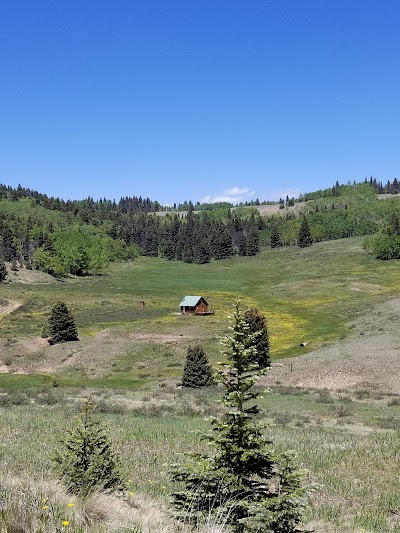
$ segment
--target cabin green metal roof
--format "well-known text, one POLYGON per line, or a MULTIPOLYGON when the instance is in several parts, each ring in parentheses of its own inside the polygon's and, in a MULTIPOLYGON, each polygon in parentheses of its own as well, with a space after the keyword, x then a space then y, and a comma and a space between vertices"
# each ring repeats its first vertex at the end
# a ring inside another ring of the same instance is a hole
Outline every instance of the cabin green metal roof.
POLYGON ((184 297, 180 304, 181 308, 182 306, 187 307, 195 307, 196 305, 202 297, 200 296, 193 296, 189 295, 184 297))

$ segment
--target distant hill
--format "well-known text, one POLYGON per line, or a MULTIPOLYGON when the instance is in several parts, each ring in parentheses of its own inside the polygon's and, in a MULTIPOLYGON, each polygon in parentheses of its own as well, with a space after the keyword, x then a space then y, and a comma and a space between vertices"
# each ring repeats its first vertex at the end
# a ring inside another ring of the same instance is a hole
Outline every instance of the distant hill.
MULTIPOLYGON (((275 233, 273 246, 297 245, 301 217, 307 216, 313 242, 357 236, 372 235, 389 227, 393 229, 393 216, 399 212, 399 183, 396 179, 384 185, 371 178, 365 182, 341 185, 337 182, 333 187, 304 194, 297 198, 281 199, 278 203, 264 202, 253 205, 207 204, 194 206, 192 202, 186 202, 167 212, 159 202, 134 196, 122 198, 118 201, 104 199, 66 200, 51 197, 28 188, 0 185, 0 258, 61 277, 70 274, 78 275, 99 274, 107 270, 109 263, 116 260, 131 260, 140 255, 164 258, 199 264, 227 258, 233 255, 255 256, 261 248, 271 244, 271 232, 275 233)), ((390 248, 381 258, 396 257, 390 248)))

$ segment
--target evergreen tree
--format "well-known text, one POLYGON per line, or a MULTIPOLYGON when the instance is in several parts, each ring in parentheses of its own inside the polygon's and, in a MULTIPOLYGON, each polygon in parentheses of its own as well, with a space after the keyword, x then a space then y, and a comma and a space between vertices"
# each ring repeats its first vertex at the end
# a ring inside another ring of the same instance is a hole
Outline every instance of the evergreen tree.
POLYGON ((175 259, 175 246, 171 237, 168 237, 167 241, 166 239, 166 245, 164 251, 164 257, 169 260, 171 260, 175 259))
POLYGON ((237 247, 238 255, 241 256, 246 256, 247 245, 247 241, 246 237, 242 232, 237 238, 237 247))
POLYGON ((248 347, 254 347, 255 349, 254 353, 249 356, 249 362, 258 364, 260 368, 266 368, 271 366, 269 351, 270 351, 269 336, 265 316, 257 309, 253 308, 247 310, 245 313, 244 318, 250 334, 248 347))
POLYGON ((211 258, 210 253, 209 245, 207 240, 208 239, 204 238, 203 239, 196 242, 194 253, 194 262, 197 264, 205 264, 209 262, 211 258))
POLYGON ((254 227, 249 227, 251 228, 247 231, 246 250, 246 255, 249 256, 253 256, 260 252, 260 243, 259 234, 258 230, 254 227))
POLYGON ((57 450, 53 458, 61 479, 70 493, 85 496, 96 490, 113 490, 122 488, 123 480, 119 457, 112 447, 111 439, 106 428, 100 423, 99 419, 93 416, 94 404, 89 398, 82 408, 80 415, 77 419, 75 428, 68 432, 65 438, 61 439, 61 448, 57 450))
POLYGON ((306 216, 303 216, 298 236, 298 243, 299 247, 306 247, 312 245, 313 241, 309 224, 308 220, 306 216))
POLYGON ((199 388, 212 385, 214 381, 212 369, 207 357, 202 347, 197 345, 193 347, 189 346, 183 373, 182 384, 185 387, 199 388))
POLYGON ((49 329, 51 337, 51 343, 53 344, 78 340, 78 334, 74 318, 64 302, 59 301, 53 306, 49 320, 49 329))
POLYGON ((0 282, 5 281, 7 276, 7 271, 6 266, 3 260, 0 259, 0 282))
POLYGON ((173 479, 182 483, 184 489, 173 495, 177 516, 184 520, 192 517, 200 520, 212 513, 223 517, 234 533, 292 533, 297 531, 308 490, 301 485, 302 474, 294 465, 292 452, 278 454, 262 434, 262 426, 254 422, 253 418, 260 411, 254 402, 259 395, 252 388, 267 369, 255 368, 250 362, 256 351, 252 341, 258 334, 251 334, 237 301, 234 312, 232 334, 225 339, 226 350, 222 353, 229 359, 216 378, 226 387, 222 403, 227 408, 222 420, 212 419, 213 431, 203 437, 216 450, 212 456, 200 453, 191 454, 191 462, 186 465, 174 465, 172 472, 173 479))
POLYGON ((282 245, 278 226, 275 222, 271 227, 270 244, 271 248, 274 248, 282 245))

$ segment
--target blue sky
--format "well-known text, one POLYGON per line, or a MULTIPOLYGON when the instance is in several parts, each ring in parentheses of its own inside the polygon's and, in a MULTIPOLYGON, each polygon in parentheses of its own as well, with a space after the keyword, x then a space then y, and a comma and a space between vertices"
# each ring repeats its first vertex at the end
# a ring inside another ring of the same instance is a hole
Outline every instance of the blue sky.
POLYGON ((2 0, 0 10, 0 182, 15 186, 19 184, 62 198, 146 196, 164 203, 220 199, 270 199, 331 186, 335 181, 361 180, 370 176, 385 180, 399 177, 400 149, 400 38, 400 3, 396 1, 347 0, 330 2, 306 0, 117 0, 2 0))

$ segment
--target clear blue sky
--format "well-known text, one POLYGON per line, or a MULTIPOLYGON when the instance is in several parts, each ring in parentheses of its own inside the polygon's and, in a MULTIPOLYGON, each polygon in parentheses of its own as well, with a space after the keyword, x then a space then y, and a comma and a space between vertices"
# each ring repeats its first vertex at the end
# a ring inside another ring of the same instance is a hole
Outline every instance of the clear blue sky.
POLYGON ((400 2, 396 0, 329 1, 312 0, 1 0, 0 13, 0 182, 15 186, 19 184, 62 198, 146 196, 164 203, 229 197, 271 199, 277 196, 326 187, 334 183, 372 176, 385 180, 400 176, 400 2))

